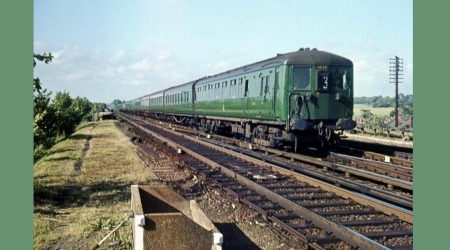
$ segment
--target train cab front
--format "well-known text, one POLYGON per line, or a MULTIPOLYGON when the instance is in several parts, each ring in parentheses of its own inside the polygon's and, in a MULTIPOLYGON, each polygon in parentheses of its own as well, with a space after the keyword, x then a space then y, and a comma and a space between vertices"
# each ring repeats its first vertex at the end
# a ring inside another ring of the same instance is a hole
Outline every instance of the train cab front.
POLYGON ((339 137, 334 131, 352 130, 356 125, 356 122, 352 120, 353 112, 353 66, 351 62, 343 65, 335 65, 321 64, 310 66, 306 66, 292 65, 289 70, 291 83, 287 85, 289 90, 287 97, 288 103, 288 112, 289 130, 293 133, 296 146, 317 144, 321 145, 337 143, 339 137))

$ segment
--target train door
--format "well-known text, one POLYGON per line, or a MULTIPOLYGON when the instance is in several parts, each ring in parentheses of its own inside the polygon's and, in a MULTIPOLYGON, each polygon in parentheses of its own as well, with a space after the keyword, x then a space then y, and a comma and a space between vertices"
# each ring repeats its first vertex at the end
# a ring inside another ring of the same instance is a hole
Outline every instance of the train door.
POLYGON ((275 76, 273 89, 272 106, 272 111, 275 116, 276 114, 276 99, 278 87, 279 87, 280 67, 276 67, 278 68, 275 68, 275 76))
POLYGON ((260 99, 261 104, 260 106, 261 110, 260 111, 261 114, 273 115, 273 98, 273 94, 275 82, 274 76, 275 75, 271 74, 270 75, 262 76, 261 79, 260 84, 261 82, 260 99))
POLYGON ((316 101, 314 96, 311 96, 311 69, 308 67, 292 67, 292 75, 290 78, 293 84, 288 88, 290 89, 289 98, 289 117, 292 119, 300 119, 309 120, 313 114, 314 110, 314 105, 316 105, 316 101))
POLYGON ((244 95, 245 99, 246 111, 250 110, 249 109, 249 101, 250 103, 249 94, 250 94, 249 91, 249 80, 247 79, 245 79, 244 86, 244 95))
POLYGON ((201 88, 202 87, 197 87, 195 83, 192 86, 192 90, 191 88, 192 94, 191 103, 192 111, 192 115, 195 115, 195 109, 197 98, 197 90, 198 92, 201 88))

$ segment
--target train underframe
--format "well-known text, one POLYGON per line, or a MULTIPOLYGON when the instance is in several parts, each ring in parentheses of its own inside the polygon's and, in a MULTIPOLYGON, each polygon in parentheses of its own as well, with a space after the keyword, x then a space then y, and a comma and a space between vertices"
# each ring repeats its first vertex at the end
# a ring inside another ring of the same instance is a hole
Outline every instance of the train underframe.
POLYGON ((236 119, 172 114, 141 112, 131 112, 137 115, 167 122, 191 127, 204 132, 225 135, 229 135, 249 141, 266 147, 291 149, 296 152, 303 148, 308 148, 325 149, 337 145, 340 139, 338 132, 344 129, 336 129, 336 124, 340 124, 340 120, 296 120, 287 126, 285 122, 277 122, 241 119, 236 119))
POLYGON ((339 141, 339 136, 331 126, 323 126, 320 122, 316 125, 304 130, 297 130, 293 129, 287 130, 285 123, 276 124, 251 121, 232 121, 217 119, 198 118, 196 119, 192 119, 189 126, 205 132, 226 135, 231 135, 266 147, 291 149, 296 152, 303 148, 308 148, 325 149, 336 145, 339 141))

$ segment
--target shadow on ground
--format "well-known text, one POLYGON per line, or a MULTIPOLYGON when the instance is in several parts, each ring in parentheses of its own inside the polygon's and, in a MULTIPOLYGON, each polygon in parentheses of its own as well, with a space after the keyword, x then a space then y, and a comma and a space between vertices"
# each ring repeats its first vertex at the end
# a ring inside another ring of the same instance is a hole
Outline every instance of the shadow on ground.
POLYGON ((233 223, 215 223, 215 225, 219 231, 223 234, 224 240, 222 247, 224 249, 239 250, 248 249, 257 250, 261 249, 255 244, 233 223))
POLYGON ((128 202, 130 199, 130 191, 131 183, 111 181, 105 181, 87 186, 83 186, 79 184, 69 184, 64 186, 38 185, 35 184, 34 191, 34 204, 35 206, 51 204, 60 208, 64 208, 90 206, 95 206, 99 204, 122 202, 128 202))

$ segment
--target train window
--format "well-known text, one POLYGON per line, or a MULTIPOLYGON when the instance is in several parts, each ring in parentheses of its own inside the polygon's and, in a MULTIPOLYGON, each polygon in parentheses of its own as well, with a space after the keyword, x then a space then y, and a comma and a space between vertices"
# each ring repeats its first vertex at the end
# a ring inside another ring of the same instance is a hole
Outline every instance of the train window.
POLYGON ((260 96, 262 96, 263 92, 264 81, 264 77, 261 77, 260 92, 260 96))
POLYGON ((351 68, 336 68, 330 77, 332 78, 332 81, 336 89, 337 90, 348 89, 350 86, 351 79, 352 75, 351 68))
POLYGON ((337 69, 333 72, 332 76, 332 80, 334 84, 334 86, 338 89, 343 89, 343 72, 339 72, 339 70, 337 69))
POLYGON ((296 89, 306 89, 309 87, 310 83, 310 68, 306 68, 294 67, 293 70, 293 88, 296 89))
POLYGON ((248 80, 245 80, 244 95, 245 98, 248 94, 248 80))
POLYGON ((231 79, 230 86, 232 86, 236 85, 236 79, 232 80, 231 79))
POLYGON ((266 76, 266 78, 264 90, 264 95, 267 95, 269 92, 269 76, 266 76))
POLYGON ((327 71, 319 71, 318 73, 318 77, 317 84, 318 84, 317 88, 320 90, 327 90, 329 86, 329 72, 327 71))
POLYGON ((348 70, 346 70, 343 75, 343 87, 344 89, 348 89, 350 86, 349 82, 348 80, 352 81, 350 79, 351 74, 346 71, 348 70))

